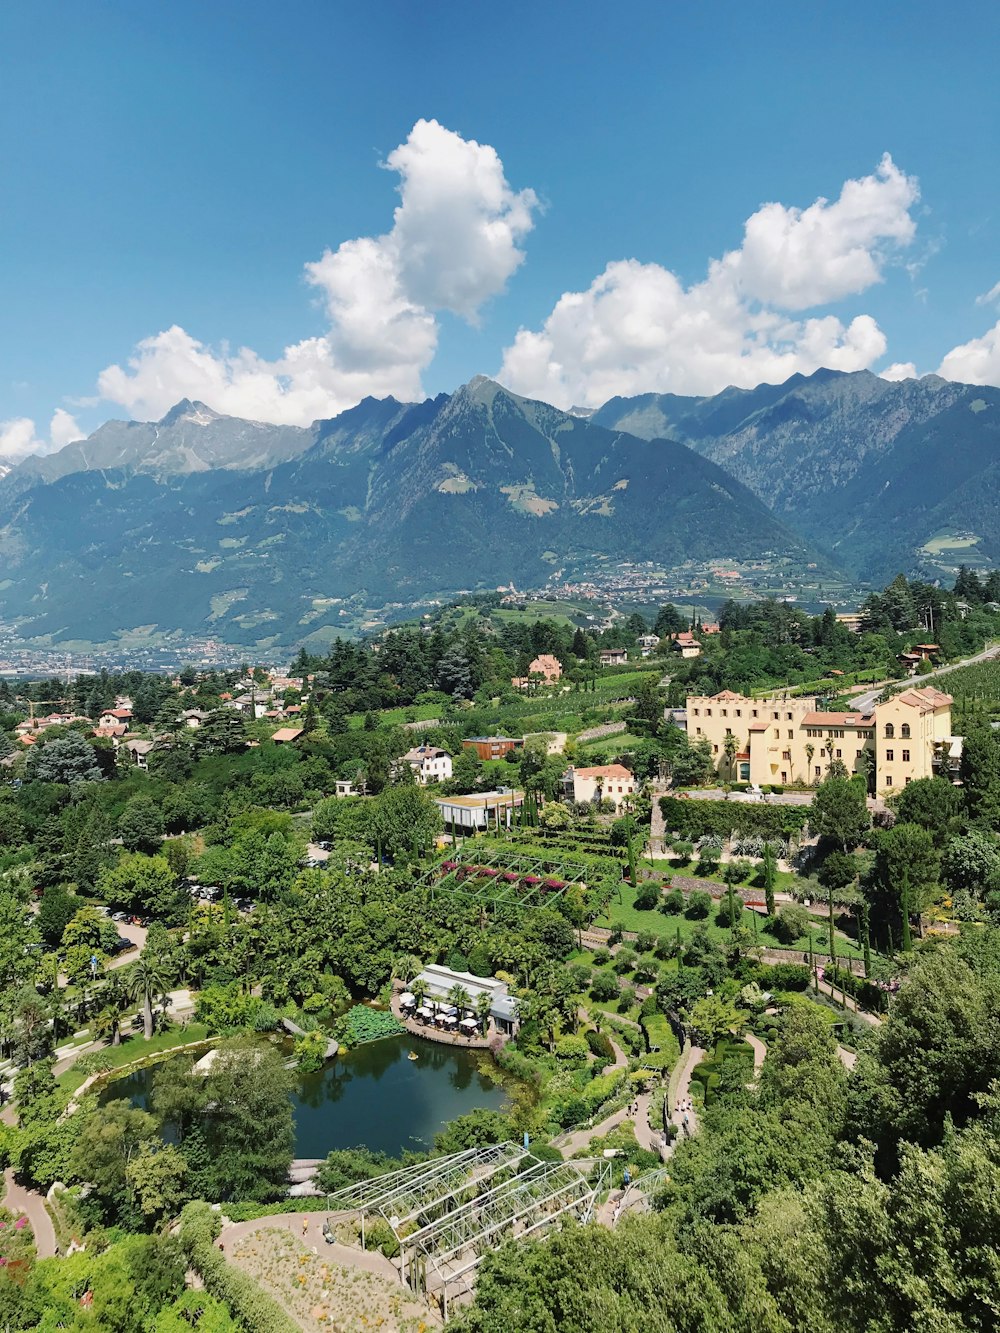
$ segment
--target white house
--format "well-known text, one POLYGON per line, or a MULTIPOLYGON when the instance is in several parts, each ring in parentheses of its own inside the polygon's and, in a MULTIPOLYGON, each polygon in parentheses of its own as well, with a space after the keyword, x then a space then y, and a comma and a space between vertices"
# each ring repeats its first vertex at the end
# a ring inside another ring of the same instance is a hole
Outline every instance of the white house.
POLYGON ((400 763, 409 765, 414 774, 419 785, 427 785, 441 782, 452 778, 452 760, 450 755, 442 749, 427 745, 421 745, 410 750, 401 757, 400 763))
POLYGON ((565 775, 567 790, 572 783, 573 801, 580 803, 593 803, 609 799, 618 808, 635 794, 636 786, 634 775, 621 764, 611 764, 584 768, 570 768, 565 775))

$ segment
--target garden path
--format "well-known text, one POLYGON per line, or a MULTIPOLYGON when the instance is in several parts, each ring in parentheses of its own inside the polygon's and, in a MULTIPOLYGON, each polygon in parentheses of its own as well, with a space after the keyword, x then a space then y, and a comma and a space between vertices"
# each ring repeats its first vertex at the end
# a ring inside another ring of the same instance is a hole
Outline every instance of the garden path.
POLYGON ((837 1050, 838 1057, 845 1068, 849 1071, 853 1070, 857 1059, 857 1053, 849 1050, 838 1043, 837 1050))
POLYGON ((8 1168, 3 1174, 6 1191, 3 1204, 15 1217, 22 1214, 26 1216, 32 1228, 37 1258, 42 1259, 55 1256, 58 1252, 54 1227, 43 1196, 37 1192, 26 1189, 17 1183, 12 1169, 8 1168))
POLYGON ((757 1083, 760 1071, 766 1058, 767 1050, 765 1043, 748 1031, 743 1034, 743 1038, 753 1049, 754 1072, 753 1077, 753 1085, 757 1083))

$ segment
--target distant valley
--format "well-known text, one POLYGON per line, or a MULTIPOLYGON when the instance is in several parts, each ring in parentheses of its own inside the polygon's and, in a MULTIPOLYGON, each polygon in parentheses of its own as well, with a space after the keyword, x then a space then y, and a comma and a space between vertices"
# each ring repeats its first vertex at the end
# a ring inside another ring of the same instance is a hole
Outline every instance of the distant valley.
POLYGON ((0 617, 37 642, 111 642, 126 637, 202 633, 230 643, 268 646, 330 637, 357 606, 412 605, 462 589, 540 586, 558 572, 582 574, 618 561, 651 561, 667 569, 688 561, 774 559, 800 569, 883 582, 899 569, 928 573, 1000 559, 1000 390, 952 384, 935 377, 892 384, 868 373, 820 373, 700 399, 657 394, 610 401, 593 414, 568 413, 512 394, 482 376, 452 394, 414 404, 368 399, 338 417, 300 429, 223 417, 201 403, 181 402, 157 423, 109 422, 88 438, 45 458, 29 459, 0 478, 0 617))

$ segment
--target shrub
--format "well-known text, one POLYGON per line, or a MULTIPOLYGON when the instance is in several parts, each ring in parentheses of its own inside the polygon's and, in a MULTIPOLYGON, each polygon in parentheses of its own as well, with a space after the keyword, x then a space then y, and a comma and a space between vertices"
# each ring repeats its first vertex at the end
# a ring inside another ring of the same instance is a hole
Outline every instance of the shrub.
POLYGON ((692 842, 681 840, 673 843, 671 847, 672 851, 679 860, 681 865, 689 864, 691 859, 694 848, 692 842))
POLYGON ((619 990, 618 982, 615 976, 607 972, 600 972, 594 978, 591 988, 591 995, 594 1000, 601 1002, 606 1002, 616 998, 619 990))
POLYGON ((658 905, 661 895, 661 889, 658 884, 647 882, 639 886, 634 902, 634 907, 638 910, 652 910, 658 905))
POLYGON ((640 953, 645 953, 654 949, 656 944, 656 936, 654 932, 650 931, 642 931, 637 934, 636 946, 640 953))
POLYGON ((556 1043, 555 1054, 558 1060, 577 1062, 581 1063, 586 1059, 589 1047, 585 1037, 571 1034, 567 1034, 559 1038, 556 1043))
POLYGON ((637 962, 637 956, 634 950, 630 948, 621 948, 616 955, 612 965, 614 972, 620 976, 625 974, 634 970, 637 962))
POLYGON ((219 1218, 206 1204, 198 1202, 186 1205, 181 1215, 180 1239, 191 1269, 200 1276, 206 1290, 225 1304, 244 1327, 259 1333, 296 1333, 299 1327, 270 1296, 263 1291, 248 1275, 229 1265, 213 1244, 220 1228, 219 1218))
POLYGON ((779 991, 805 991, 810 983, 809 967, 803 964, 781 963, 769 966, 765 965, 760 967, 757 980, 762 989, 773 993, 779 991))
POLYGON ((728 894, 722 898, 718 906, 715 917, 715 923, 721 927, 728 928, 739 922, 742 913, 742 901, 735 893, 731 912, 728 894))
POLYGON ((718 868, 718 858, 703 852, 695 868, 696 874, 702 878, 708 878, 715 874, 718 868))
POLYGON ((790 945, 807 934, 813 919, 808 911, 802 906, 795 904, 784 904, 774 919, 771 928, 773 934, 782 942, 790 945))
POLYGON ((609 1038, 603 1033, 590 1028, 585 1035, 586 1043, 592 1053, 599 1059, 606 1061, 613 1061, 615 1057, 614 1049, 609 1038))
POLYGON ((679 887, 675 887, 668 893, 663 898, 660 905, 660 910, 667 914, 678 914, 684 911, 685 901, 683 893, 679 887))
POLYGON ((809 807, 736 802, 685 800, 664 795, 659 800, 666 828, 683 839, 697 841, 707 835, 722 839, 735 834, 787 839, 793 835, 800 833, 808 818, 809 807))
POLYGON ((685 915, 690 919, 695 920, 708 918, 712 905, 712 897, 707 891, 696 890, 691 893, 686 906, 685 915))

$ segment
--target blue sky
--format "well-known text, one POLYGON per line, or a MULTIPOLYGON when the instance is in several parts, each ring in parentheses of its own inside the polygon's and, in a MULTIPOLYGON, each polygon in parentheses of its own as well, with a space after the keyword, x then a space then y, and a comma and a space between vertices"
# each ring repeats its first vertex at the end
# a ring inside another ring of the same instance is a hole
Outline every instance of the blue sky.
POLYGON ((566 405, 644 389, 707 392, 828 363, 1000 383, 1000 307, 985 295, 1000 284, 1000 184, 995 145, 1000 103, 995 67, 1000 11, 994 4, 908 4, 456 3, 65 3, 32 2, 0 9, 0 458, 61 443, 110 416, 157 415, 187 388, 219 409, 294 422, 332 413, 368 391, 406 396, 449 390, 479 371, 566 405))

